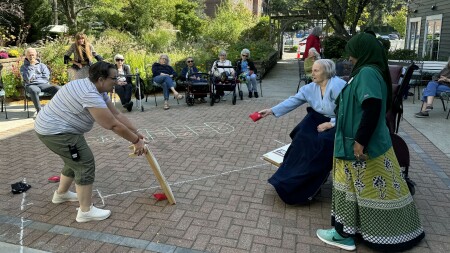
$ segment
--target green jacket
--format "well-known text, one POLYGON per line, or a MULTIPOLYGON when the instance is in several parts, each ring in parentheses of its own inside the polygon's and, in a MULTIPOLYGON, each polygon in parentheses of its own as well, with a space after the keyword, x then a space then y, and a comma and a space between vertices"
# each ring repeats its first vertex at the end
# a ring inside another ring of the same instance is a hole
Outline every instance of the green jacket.
POLYGON ((364 150, 365 154, 368 154, 369 158, 375 158, 385 153, 392 145, 389 131, 386 124, 386 113, 387 87, 384 80, 378 71, 371 67, 363 67, 358 74, 353 77, 344 88, 340 94, 338 111, 336 117, 337 117, 334 156, 337 158, 347 160, 355 160, 353 149, 356 133, 360 124, 362 116, 362 105, 363 101, 369 98, 376 98, 382 100, 382 106, 378 123, 374 132, 367 146, 364 150))

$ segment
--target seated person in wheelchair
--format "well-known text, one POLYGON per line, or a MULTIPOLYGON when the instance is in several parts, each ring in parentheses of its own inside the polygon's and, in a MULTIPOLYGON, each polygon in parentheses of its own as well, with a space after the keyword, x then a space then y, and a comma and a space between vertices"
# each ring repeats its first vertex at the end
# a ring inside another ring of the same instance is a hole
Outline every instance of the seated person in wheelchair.
MULTIPOLYGON (((192 82, 200 81, 201 80, 200 76, 194 75, 192 75, 199 72, 196 66, 195 65, 194 60, 192 57, 188 57, 186 60, 186 65, 182 70, 180 76, 180 80, 184 81, 188 81, 188 80, 192 82)), ((202 103, 206 103, 206 101, 203 96, 202 98, 198 98, 198 102, 202 103)))
POLYGON ((440 95, 443 92, 450 92, 450 57, 447 64, 447 65, 442 69, 438 75, 433 77, 433 80, 428 83, 426 87, 423 91, 423 95, 422 99, 423 103, 422 106, 421 111, 415 114, 415 117, 420 118, 424 118, 429 116, 429 111, 433 110, 433 102, 435 97, 440 95))
POLYGON ((21 74, 25 84, 25 90, 29 95, 36 109, 35 116, 41 110, 41 106, 39 96, 39 92, 44 92, 54 96, 59 89, 59 86, 52 85, 49 83, 50 77, 50 72, 48 68, 45 64, 41 63, 37 58, 37 51, 33 48, 27 48, 25 51, 25 55, 26 57, 23 64, 20 69, 21 74))
MULTIPOLYGON (((215 83, 219 82, 223 82, 228 81, 223 79, 228 79, 235 76, 235 70, 232 68, 220 68, 223 67, 232 67, 232 62, 226 59, 227 55, 226 51, 225 50, 221 50, 219 54, 219 60, 215 61, 211 69, 211 73, 213 73, 213 78, 215 83)), ((215 95, 215 100, 219 100, 221 97, 223 101, 227 100, 224 97, 224 93, 223 89, 219 86, 216 86, 215 89, 216 90, 215 95)))
POLYGON ((253 92, 256 99, 259 97, 257 89, 257 82, 256 77, 257 70, 252 60, 248 59, 250 58, 250 51, 247 49, 243 49, 241 52, 241 59, 237 61, 237 73, 241 80, 242 79, 246 82, 248 89, 249 93, 247 97, 252 98, 253 92))
POLYGON ((317 60, 321 59, 320 55, 314 47, 313 47, 309 49, 308 56, 305 60, 304 63, 304 69, 307 80, 306 82, 309 83, 312 81, 312 69, 313 63, 317 60))
POLYGON ((164 98, 164 108, 165 110, 169 109, 168 98, 169 100, 169 88, 173 92, 175 99, 179 100, 184 98, 184 96, 180 94, 175 90, 173 78, 176 78, 177 74, 174 69, 170 65, 170 60, 167 54, 160 55, 159 62, 156 62, 152 65, 153 81, 154 82, 162 86, 163 90, 164 98))
POLYGON ((124 63, 124 59, 123 55, 117 54, 114 57, 115 65, 117 69, 118 73, 117 85, 114 86, 115 92, 119 95, 121 102, 122 106, 131 112, 133 107, 133 102, 131 101, 132 91, 132 82, 131 73, 130 66, 125 64, 124 63))

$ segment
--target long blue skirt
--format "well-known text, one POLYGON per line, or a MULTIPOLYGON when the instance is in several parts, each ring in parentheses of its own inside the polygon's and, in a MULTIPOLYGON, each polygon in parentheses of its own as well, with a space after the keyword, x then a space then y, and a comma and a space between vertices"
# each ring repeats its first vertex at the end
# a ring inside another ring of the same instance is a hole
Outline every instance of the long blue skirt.
POLYGON ((317 126, 325 122, 329 122, 330 118, 326 117, 309 107, 307 109, 308 113, 305 117, 294 129, 290 134, 292 142, 285 155, 283 162, 277 171, 267 182, 273 185, 281 199, 288 204, 304 204, 312 200, 314 196, 318 193, 322 184, 326 181, 332 168, 333 150, 335 131, 335 127, 323 132, 317 132, 317 126))

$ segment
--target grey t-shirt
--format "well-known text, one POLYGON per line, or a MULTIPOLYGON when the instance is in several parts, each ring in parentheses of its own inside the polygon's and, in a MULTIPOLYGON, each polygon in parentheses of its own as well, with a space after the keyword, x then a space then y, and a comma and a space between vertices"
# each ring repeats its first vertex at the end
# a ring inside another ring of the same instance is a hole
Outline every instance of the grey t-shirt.
POLYGON ((35 131, 42 135, 52 135, 64 133, 82 134, 91 130, 95 121, 88 110, 88 108, 107 108, 107 102, 110 100, 106 92, 100 93, 92 82, 87 78, 72 81, 63 86, 56 94, 47 105, 43 107, 36 118, 35 125, 35 131))

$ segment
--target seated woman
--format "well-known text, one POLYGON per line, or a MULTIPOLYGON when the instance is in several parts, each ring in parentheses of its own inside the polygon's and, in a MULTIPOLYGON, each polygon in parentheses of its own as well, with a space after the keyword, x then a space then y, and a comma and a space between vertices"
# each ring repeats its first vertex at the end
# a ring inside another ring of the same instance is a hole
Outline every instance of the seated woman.
MULTIPOLYGON (((219 60, 215 61, 211 69, 211 73, 213 73, 215 80, 220 80, 221 77, 224 72, 227 75, 234 76, 236 71, 232 68, 220 68, 223 67, 232 67, 232 62, 226 59, 227 55, 226 51, 222 50, 221 50, 219 54, 219 60)), ((217 102, 221 97, 223 101, 227 100, 224 97, 224 93, 223 89, 219 86, 216 86, 215 98, 217 102)))
POLYGON ((298 93, 270 109, 265 109, 258 112, 264 117, 272 114, 277 118, 291 111, 305 103, 309 104, 305 118, 298 124, 290 134, 292 142, 285 155, 283 162, 277 171, 268 181, 275 189, 282 200, 288 204, 303 204, 311 201, 327 178, 332 168, 333 150, 336 118, 334 112, 336 99, 345 85, 345 81, 335 76, 335 66, 334 62, 328 59, 322 59, 314 62, 312 70, 312 74, 313 82, 301 87, 298 93))
POLYGON ((252 60, 248 59, 250 58, 250 51, 247 49, 243 49, 241 52, 241 59, 237 61, 237 74, 238 76, 242 76, 245 78, 249 92, 248 97, 252 99, 253 92, 256 99, 257 98, 258 98, 257 82, 256 77, 257 70, 252 60))
POLYGON ((320 55, 314 47, 313 47, 309 49, 308 56, 305 60, 304 65, 305 74, 308 79, 307 83, 311 82, 312 78, 311 79, 312 72, 312 68, 313 64, 316 60, 321 59, 320 55))
POLYGON ((170 108, 168 103, 169 95, 169 88, 173 92, 175 99, 179 100, 184 98, 184 96, 180 94, 175 90, 173 78, 177 77, 177 74, 174 69, 170 65, 170 61, 168 55, 164 54, 160 54, 159 62, 155 62, 152 66, 153 82, 157 83, 161 85, 163 89, 164 101, 164 110, 168 110, 170 108))
POLYGON ((428 117, 430 112, 433 108, 433 104, 434 98, 442 92, 450 92, 450 57, 447 64, 440 72, 436 77, 432 78, 435 80, 430 81, 427 85, 423 92, 423 96, 422 100, 423 102, 422 107, 420 112, 415 114, 415 117, 420 118, 428 117))
MULTIPOLYGON (((180 75, 180 79, 184 81, 188 80, 189 78, 192 82, 199 81, 201 80, 200 76, 192 75, 199 72, 196 66, 195 65, 194 60, 192 57, 188 57, 186 60, 186 65, 182 70, 180 75)), ((201 97, 197 99, 199 103, 204 103, 208 102, 203 98, 205 97, 201 97)))
POLYGON ((77 33, 75 36, 75 41, 66 52, 64 55, 64 64, 72 63, 72 67, 69 70, 69 79, 72 80, 87 78, 89 74, 89 67, 92 63, 94 57, 98 62, 104 59, 94 51, 94 47, 89 42, 85 34, 83 33, 77 33), (73 60, 69 57, 73 54, 74 56, 73 60))
POLYGON ((131 112, 133 107, 133 102, 131 101, 132 91, 132 78, 126 75, 131 75, 131 71, 129 65, 124 64, 124 59, 123 55, 117 54, 114 57, 115 65, 118 71, 117 85, 115 85, 115 92, 119 95, 121 102, 122 106, 131 112))

